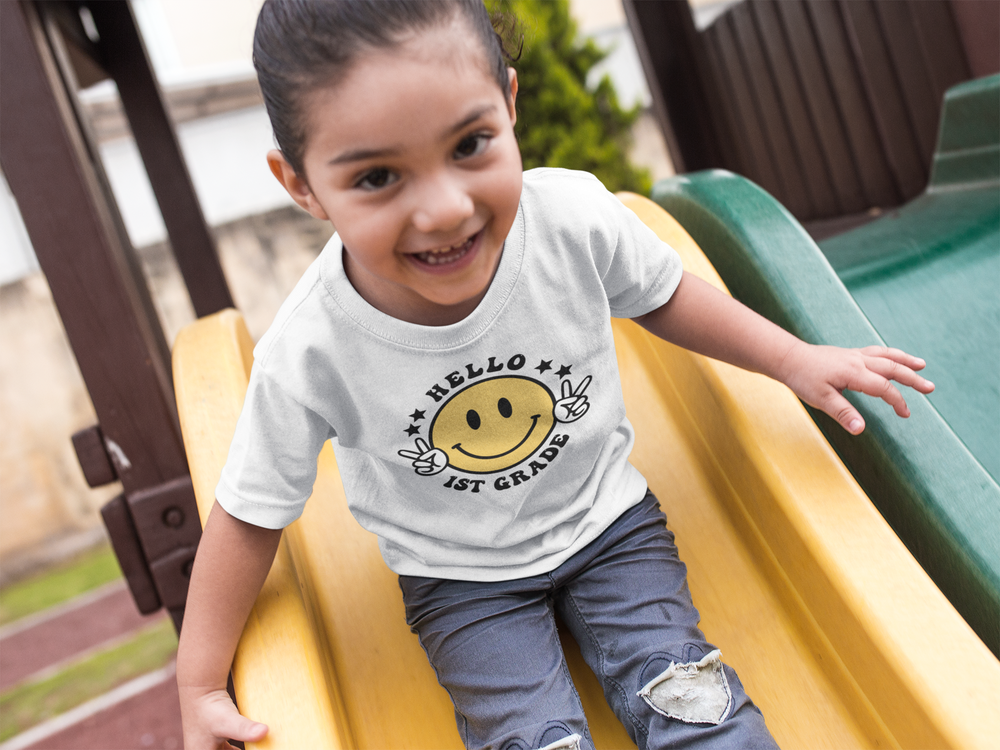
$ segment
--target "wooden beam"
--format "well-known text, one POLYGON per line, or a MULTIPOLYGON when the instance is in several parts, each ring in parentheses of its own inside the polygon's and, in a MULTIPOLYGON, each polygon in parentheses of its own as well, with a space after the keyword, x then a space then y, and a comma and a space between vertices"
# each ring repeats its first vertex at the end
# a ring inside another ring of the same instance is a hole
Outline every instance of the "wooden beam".
POLYGON ((97 46, 102 67, 109 72, 116 82, 124 109, 163 218, 174 254, 197 316, 201 317, 234 305, 218 256, 214 240, 203 214, 161 91, 156 79, 130 7, 126 0, 102 0, 87 3, 100 37, 97 46))
MULTIPOLYGON (((57 43, 34 2, 0 2, 0 163, 17 202, 97 414, 104 443, 131 510, 131 518, 108 526, 112 532, 149 527, 143 509, 158 505, 139 502, 157 491, 169 492, 197 526, 195 503, 176 488, 189 475, 173 398, 169 352, 143 276, 126 233, 94 146, 80 122, 68 59, 61 58, 57 43)), ((185 600, 177 588, 177 569, 182 577, 198 536, 171 529, 178 543, 167 550, 143 547, 144 561, 131 567, 129 583, 142 611, 166 601, 176 619, 185 600)), ((116 552, 141 543, 140 536, 114 539, 116 552)), ((121 521, 123 505, 120 499, 110 515, 121 521)), ((174 517, 160 521, 169 527, 174 517)))

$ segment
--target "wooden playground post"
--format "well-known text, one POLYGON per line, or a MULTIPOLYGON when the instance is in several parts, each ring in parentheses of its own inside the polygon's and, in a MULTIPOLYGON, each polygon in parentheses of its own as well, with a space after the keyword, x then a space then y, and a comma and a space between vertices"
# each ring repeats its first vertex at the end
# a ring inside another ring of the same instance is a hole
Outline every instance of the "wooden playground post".
POLYGON ((17 202, 100 422, 72 437, 88 483, 93 487, 120 480, 123 492, 101 509, 111 540, 140 612, 149 613, 166 606, 178 627, 182 617, 190 570, 201 529, 176 414, 169 351, 138 260, 126 232, 93 139, 76 98, 77 89, 109 75, 115 79, 197 313, 202 316, 233 304, 171 122, 127 1, 87 2, 0 2, 0 163, 17 202), (100 38, 89 39, 79 15, 82 7, 89 9, 100 38))

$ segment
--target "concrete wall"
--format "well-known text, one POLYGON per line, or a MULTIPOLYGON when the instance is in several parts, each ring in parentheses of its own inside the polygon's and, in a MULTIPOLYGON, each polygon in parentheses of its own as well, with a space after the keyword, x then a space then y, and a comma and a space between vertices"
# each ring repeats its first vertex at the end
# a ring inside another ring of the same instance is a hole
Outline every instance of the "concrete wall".
MULTIPOLYGON (((32 569, 104 538, 98 513, 100 506, 120 490, 117 484, 93 490, 86 486, 70 441, 70 434, 97 421, 43 275, 38 272, 0 288, 0 409, 4 427, 0 435, 0 584, 16 578, 32 569)), ((296 208, 284 208, 232 222, 215 229, 223 267, 238 307, 245 315, 252 336, 260 338, 283 300, 330 236, 333 229, 296 208)), ((195 316, 169 247, 159 243, 140 249, 140 256, 168 342, 195 316)))
POLYGON ((86 487, 69 439, 70 433, 95 423, 94 413, 43 276, 37 272, 0 290, 0 412, 4 426, 0 439, 0 581, 20 573, 33 562, 23 556, 26 551, 41 546, 41 550, 66 536, 80 537, 78 547, 95 539, 96 509, 115 492, 111 489, 91 490, 86 487))

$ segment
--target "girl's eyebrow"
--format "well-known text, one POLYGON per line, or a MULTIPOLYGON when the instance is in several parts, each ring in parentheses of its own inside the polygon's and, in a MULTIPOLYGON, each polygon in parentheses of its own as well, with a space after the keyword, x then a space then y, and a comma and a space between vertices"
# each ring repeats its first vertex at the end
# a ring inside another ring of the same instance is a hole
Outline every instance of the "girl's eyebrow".
MULTIPOLYGON (((329 166, 399 155, 400 151, 396 146, 387 148, 363 149, 349 150, 335 157, 328 162, 329 166)), ((452 135, 478 120, 487 114, 497 109, 495 102, 478 108, 446 130, 445 137, 452 135)))
POLYGON ((447 131, 446 135, 451 135, 463 129, 476 121, 485 115, 497 109, 496 103, 489 103, 473 111, 459 122, 454 125, 447 131))
POLYGON ((392 148, 372 149, 358 149, 345 152, 330 160, 327 164, 333 165, 379 158, 395 155, 399 153, 399 148, 390 147, 392 148))

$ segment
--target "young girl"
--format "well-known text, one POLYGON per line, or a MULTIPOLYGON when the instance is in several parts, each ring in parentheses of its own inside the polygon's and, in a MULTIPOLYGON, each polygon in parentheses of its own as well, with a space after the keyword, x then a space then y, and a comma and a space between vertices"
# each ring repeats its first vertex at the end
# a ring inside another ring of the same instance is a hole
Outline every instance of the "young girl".
POLYGON ((924 362, 896 350, 851 351, 805 344, 683 270, 676 255, 589 174, 549 169, 523 173, 514 130, 517 80, 480 0, 266 0, 258 19, 253 56, 279 148, 267 156, 272 171, 298 204, 314 216, 331 222, 338 231, 299 283, 258 345, 246 400, 194 567, 177 665, 186 749, 226 747, 224 737, 258 741, 268 728, 239 715, 225 692, 228 670, 245 620, 270 566, 282 528, 298 517, 314 482, 317 453, 332 438, 350 507, 361 524, 378 535, 383 557, 400 578, 407 618, 454 703, 461 738, 469 748, 593 748, 592 740, 557 639, 554 612, 572 632, 617 714, 639 747, 775 747, 761 715, 701 632, 671 533, 642 476, 628 462, 634 432, 625 416, 609 318, 627 316, 668 341, 779 379, 856 435, 865 425, 840 391, 848 387, 885 399, 904 418, 908 407, 890 379, 928 393, 934 386, 914 373, 924 362))

